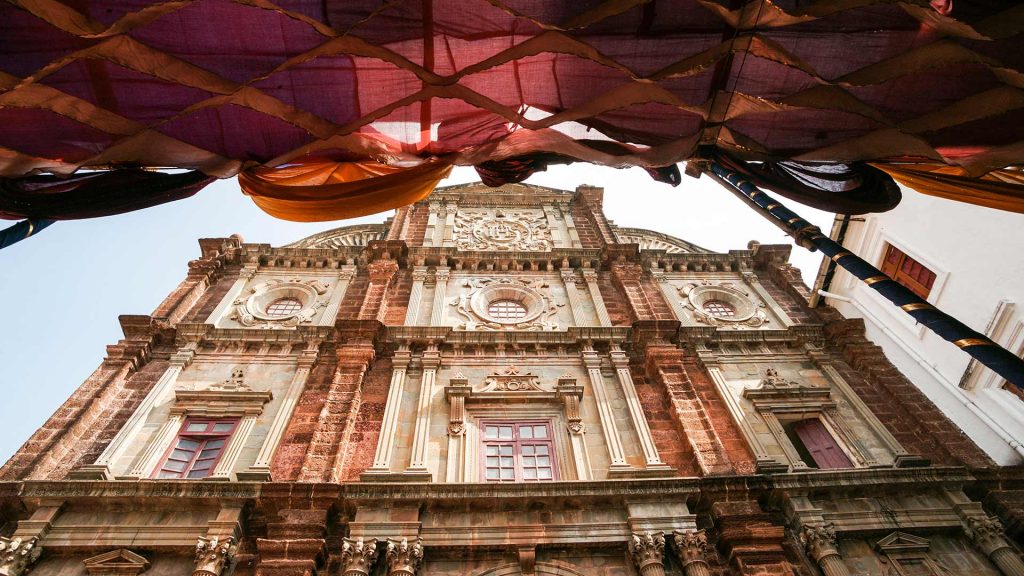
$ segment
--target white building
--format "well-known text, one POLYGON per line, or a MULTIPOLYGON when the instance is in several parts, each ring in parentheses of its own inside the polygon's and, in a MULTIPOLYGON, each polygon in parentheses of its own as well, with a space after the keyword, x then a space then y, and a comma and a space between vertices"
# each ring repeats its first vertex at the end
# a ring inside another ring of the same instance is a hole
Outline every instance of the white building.
MULTIPOLYGON (((927 301, 1015 353, 1024 354, 1024 215, 930 197, 905 188, 902 204, 890 212, 850 218, 841 244, 923 297, 927 301)), ((838 265, 830 282, 825 279, 826 259, 815 288, 827 290, 826 301, 848 317, 863 317, 869 338, 881 347, 890 360, 1000 465, 1024 463, 1024 401, 1005 380, 923 326, 838 265)), ((838 215, 830 237, 841 240, 843 216, 838 215)))

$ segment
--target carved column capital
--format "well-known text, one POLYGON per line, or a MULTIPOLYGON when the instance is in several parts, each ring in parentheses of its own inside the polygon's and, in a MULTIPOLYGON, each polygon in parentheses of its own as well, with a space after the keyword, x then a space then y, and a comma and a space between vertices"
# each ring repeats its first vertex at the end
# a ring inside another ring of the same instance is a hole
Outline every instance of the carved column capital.
POLYGON ((800 540, 810 556, 820 563, 823 557, 838 555, 838 551, 836 547, 836 536, 833 523, 826 524, 813 526, 807 525, 802 526, 800 532, 800 540))
POLYGON ((978 548, 987 555, 991 556, 996 551, 1002 548, 1008 548, 1009 546, 1004 533, 1004 529, 998 518, 986 516, 984 517, 969 517, 967 520, 967 534, 978 548))
POLYGON ((660 532, 652 533, 632 533, 629 543, 629 551, 640 572, 644 576, 652 575, 659 576, 664 574, 663 560, 665 544, 664 534, 660 532))
POLYGON ((368 576, 378 555, 377 539, 371 539, 365 542, 362 538, 354 539, 345 538, 342 542, 341 562, 342 566, 342 576, 368 576))
POLYGON ((414 576, 422 563, 423 553, 422 541, 418 538, 411 544, 405 537, 400 540, 388 539, 386 554, 386 560, 388 568, 388 576, 414 576))
POLYGON ((698 563, 707 564, 706 558, 708 545, 706 534, 704 530, 689 532, 674 532, 674 540, 675 546, 684 569, 691 564, 698 563))
POLYGON ((423 283, 428 277, 428 270, 424 267, 416 267, 412 272, 412 278, 414 282, 418 282, 423 283))
POLYGON ((41 553, 41 548, 38 544, 38 538, 34 537, 23 539, 19 537, 13 538, 0 537, 0 576, 19 576, 27 571, 39 557, 41 553))
POLYGON ((211 538, 199 537, 195 551, 195 568, 191 576, 220 576, 228 565, 233 561, 237 549, 234 537, 228 536, 222 539, 215 536, 211 538))

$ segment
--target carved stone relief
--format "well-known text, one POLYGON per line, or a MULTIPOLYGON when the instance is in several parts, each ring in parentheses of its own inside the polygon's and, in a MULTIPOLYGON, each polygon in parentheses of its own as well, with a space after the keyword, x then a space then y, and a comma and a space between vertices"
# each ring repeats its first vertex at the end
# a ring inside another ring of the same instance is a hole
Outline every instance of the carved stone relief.
POLYGON ((712 326, 737 328, 744 327, 760 327, 768 322, 768 317, 764 309, 764 303, 756 301, 751 295, 730 282, 717 282, 704 281, 700 283, 689 282, 677 288, 678 293, 685 298, 679 304, 684 308, 690 310, 695 321, 712 326), (709 312, 704 305, 715 301, 724 303, 732 308, 732 315, 722 315, 709 312))
POLYGON ((268 329, 294 326, 311 323, 318 310, 328 306, 328 299, 325 295, 331 286, 317 279, 305 280, 295 277, 286 280, 272 279, 256 284, 251 288, 248 296, 242 295, 233 302, 233 311, 231 318, 244 326, 268 329), (281 298, 289 298, 298 301, 300 305, 299 309, 286 313, 268 314, 268 306, 281 298))
POLYGON ((539 383, 539 377, 531 373, 521 373, 518 368, 513 365, 510 365, 501 371, 487 377, 484 382, 484 391, 493 392, 541 391, 542 389, 539 383))
POLYGON ((506 330, 541 331, 557 330, 559 326, 556 317, 558 309, 566 304, 555 302, 551 295, 550 286, 546 281, 528 278, 470 278, 462 282, 463 293, 448 302, 463 319, 456 328, 473 331, 506 330), (505 318, 493 316, 490 312, 490 305, 497 301, 510 301, 520 304, 525 310, 525 314, 517 318, 505 318))
MULTIPOLYGON (((142 556, 124 548, 106 552, 83 560, 85 571, 91 576, 136 576, 146 571, 150 566, 150 562, 142 556)), ((10 576, 14 576, 14 573, 1 572, 10 576)))
POLYGON ((236 552, 236 546, 233 537, 229 536, 222 539, 215 537, 211 538, 199 537, 195 551, 195 569, 191 576, 220 576, 233 560, 236 552))
POLYGON ((554 246, 544 211, 540 209, 507 210, 501 209, 460 209, 456 216, 453 238, 457 247, 462 250, 508 251, 550 251, 554 246))
POLYGON ((0 576, 20 576, 29 570, 41 554, 41 549, 38 545, 38 539, 34 537, 23 539, 19 537, 11 538, 0 537, 0 576))

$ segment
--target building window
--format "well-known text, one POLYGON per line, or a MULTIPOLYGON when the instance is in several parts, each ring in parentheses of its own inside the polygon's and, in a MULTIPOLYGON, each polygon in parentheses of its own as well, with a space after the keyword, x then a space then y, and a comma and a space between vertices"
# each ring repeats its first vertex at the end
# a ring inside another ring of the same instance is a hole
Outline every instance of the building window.
POLYGON ((155 474, 156 478, 183 478, 194 479, 205 478, 211 475, 239 421, 233 419, 223 420, 188 419, 181 428, 175 442, 155 474))
POLYGON ((526 317, 527 313, 527 308, 518 301, 506 299, 492 301, 488 307, 488 314, 493 318, 499 320, 518 320, 526 317))
POLYGON ((489 482, 542 481, 549 481, 557 479, 557 471, 554 460, 553 442, 550 422, 533 421, 529 422, 482 422, 483 473, 484 479, 489 482))
POLYGON ((266 315, 276 317, 290 316, 302 309, 303 305, 298 299, 291 297, 284 297, 276 300, 267 306, 266 311, 266 315))
POLYGON ((887 245, 886 252, 882 262, 881 271, 890 278, 913 292, 922 298, 927 298, 936 278, 936 273, 892 245, 887 245))
POLYGON ((838 469, 854 467, 851 461, 819 418, 811 418, 788 423, 783 426, 787 436, 806 465, 811 468, 824 469, 838 469))
POLYGON ((706 313, 712 316, 722 318, 731 318, 736 316, 736 310, 732 305, 722 300, 709 300, 703 303, 703 308, 706 313))

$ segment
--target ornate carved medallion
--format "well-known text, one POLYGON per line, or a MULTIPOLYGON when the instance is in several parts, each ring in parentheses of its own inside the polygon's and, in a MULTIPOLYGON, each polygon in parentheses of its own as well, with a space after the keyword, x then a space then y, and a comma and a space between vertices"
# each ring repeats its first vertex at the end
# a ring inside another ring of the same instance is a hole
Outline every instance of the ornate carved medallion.
POLYGON ((531 373, 521 373, 518 368, 513 365, 510 365, 500 372, 491 375, 486 378, 484 382, 484 391, 502 391, 509 392, 532 391, 542 391, 539 381, 539 377, 531 373))
POLYGON ((462 250, 515 251, 549 251, 554 247, 543 210, 482 210, 462 209, 456 216, 454 233, 453 237, 457 247, 462 250))
POLYGON ((270 328, 291 327, 312 322, 317 310, 327 306, 328 299, 322 296, 327 293, 329 285, 317 280, 304 280, 300 278, 292 278, 287 280, 273 279, 257 284, 251 288, 249 296, 241 296, 233 302, 234 310, 231 318, 248 327, 270 328), (274 304, 283 301, 288 301, 291 309, 285 308, 283 312, 271 309, 274 304))
POLYGON ((768 322, 767 314, 763 311, 764 304, 751 299, 750 294, 739 289, 729 282, 714 284, 705 281, 701 284, 691 282, 677 289, 685 299, 679 303, 690 310, 695 321, 713 326, 738 328, 742 326, 759 327, 768 322))
POLYGON ((449 302, 464 319, 456 327, 467 330, 514 330, 541 331, 558 330, 556 315, 558 308, 565 304, 555 303, 550 294, 550 287, 545 281, 526 278, 508 278, 494 279, 466 279, 462 284, 464 292, 449 302), (496 302, 512 302, 523 308, 524 312, 513 316, 493 314, 491 305, 496 302))

